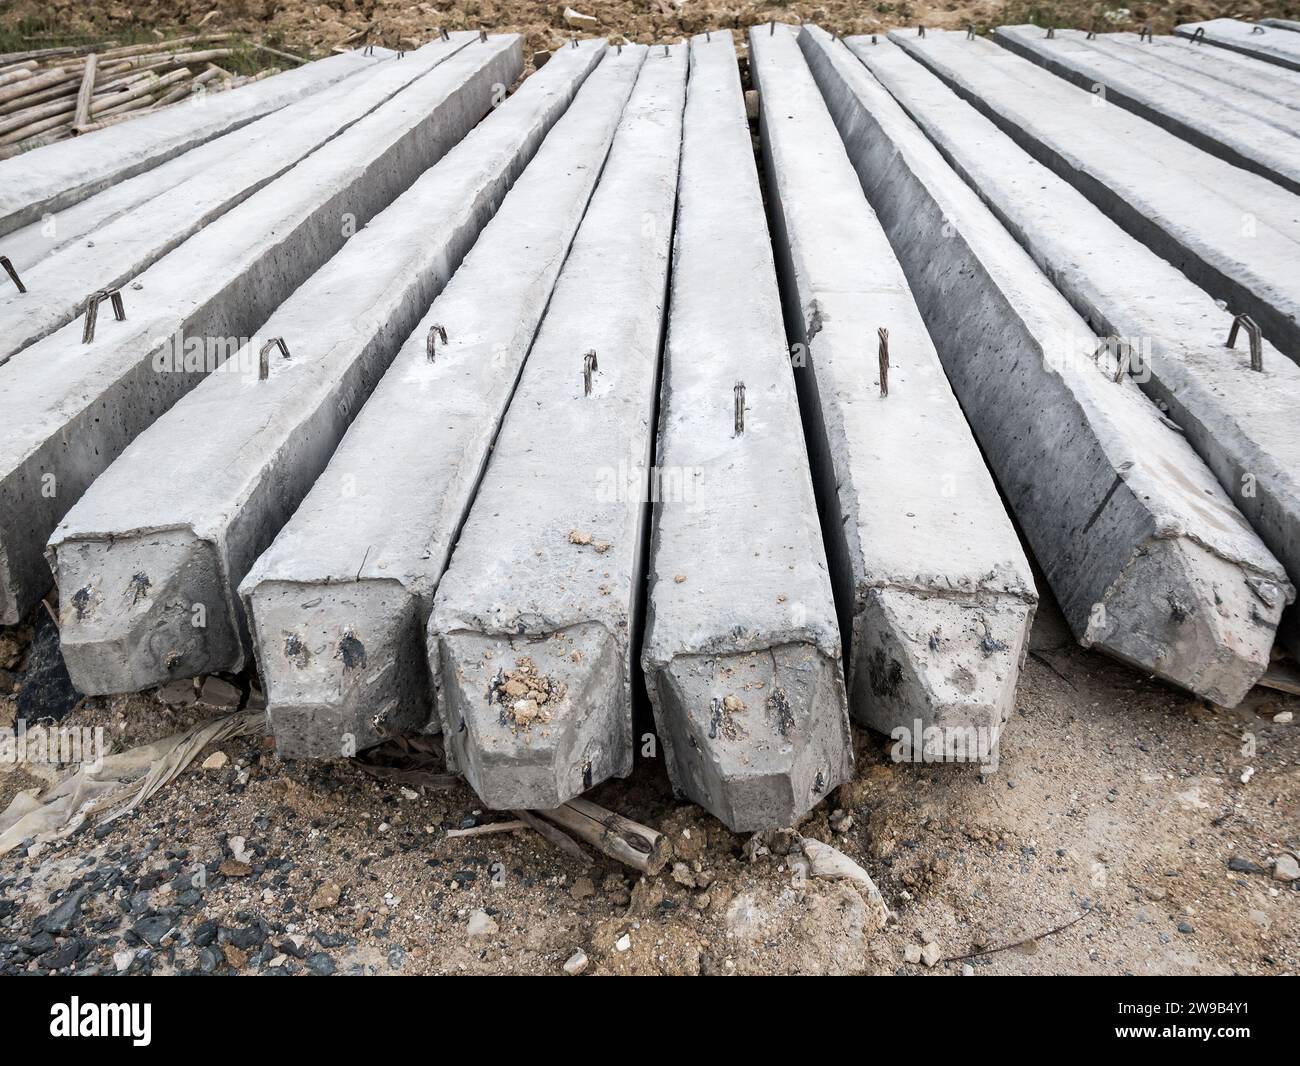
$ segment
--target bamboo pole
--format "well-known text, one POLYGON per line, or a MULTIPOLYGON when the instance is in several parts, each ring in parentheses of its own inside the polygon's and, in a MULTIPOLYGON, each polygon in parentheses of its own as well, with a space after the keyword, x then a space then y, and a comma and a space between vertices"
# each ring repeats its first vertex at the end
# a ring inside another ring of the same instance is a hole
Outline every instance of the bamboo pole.
POLYGON ((556 809, 534 811, 533 813, 554 823, 573 836, 620 862, 646 873, 655 874, 666 864, 669 857, 668 841, 658 832, 579 797, 556 809))
POLYGON ((92 97, 94 93, 98 59, 95 54, 91 54, 87 59, 77 101, 73 123, 73 127, 81 127, 89 122, 92 97))

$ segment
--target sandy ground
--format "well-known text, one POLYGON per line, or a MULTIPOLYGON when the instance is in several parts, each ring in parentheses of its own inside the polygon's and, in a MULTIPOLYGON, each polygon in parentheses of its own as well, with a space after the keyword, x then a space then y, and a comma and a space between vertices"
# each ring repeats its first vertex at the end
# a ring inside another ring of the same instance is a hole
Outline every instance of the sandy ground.
MULTIPOLYGON (((744 840, 692 805, 675 803, 659 760, 641 760, 631 780, 605 784, 593 799, 669 834, 676 856, 660 875, 645 878, 600 855, 587 867, 526 831, 457 840, 445 831, 509 818, 482 810, 466 786, 426 790, 375 779, 353 763, 286 764, 257 738, 225 743, 222 769, 193 768, 141 810, 103 834, 87 830, 29 856, 19 851, 0 861, 0 971, 178 972, 557 973, 576 951, 586 953, 589 973, 1283 974, 1300 972, 1300 884, 1274 881, 1270 861, 1300 844, 1300 725, 1272 721, 1300 700, 1258 688, 1234 711, 1217 710, 1074 645, 1050 599, 1041 610, 997 772, 984 775, 971 766, 894 764, 886 738, 857 733, 858 775, 799 828, 858 859, 876 880, 894 917, 880 930, 862 893, 845 883, 803 879, 773 841, 769 853, 747 858, 744 840), (41 925, 80 891, 76 917, 51 938, 41 925), (905 962, 906 951, 934 942, 943 959, 932 967, 905 962), (1256 865, 1241 872, 1228 868, 1234 857, 1256 865)), ((117 748, 167 735, 219 710, 165 705, 146 695, 84 701, 63 724, 101 726, 117 748)), ((34 780, 6 766, 0 770, 0 800, 34 780)))

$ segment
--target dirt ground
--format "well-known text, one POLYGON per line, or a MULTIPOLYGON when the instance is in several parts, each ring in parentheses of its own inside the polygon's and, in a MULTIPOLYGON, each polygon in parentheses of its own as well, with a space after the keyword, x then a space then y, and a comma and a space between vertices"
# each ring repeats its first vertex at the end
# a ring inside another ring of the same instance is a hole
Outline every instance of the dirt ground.
MULTIPOLYGON (((1300 884, 1273 880, 1271 860, 1300 846, 1300 725, 1285 720, 1300 699, 1258 688, 1233 712, 1215 709, 1074 645, 1050 599, 1040 611, 997 772, 982 775, 974 766, 895 764, 886 738, 857 732, 858 775, 799 828, 858 859, 879 885, 893 916, 881 930, 863 892, 845 882, 804 879, 775 839, 766 854, 746 855, 745 842, 695 806, 675 802, 659 760, 641 760, 632 778, 598 788, 595 801, 669 834, 675 856, 661 874, 647 878, 596 854, 590 867, 559 852, 530 831, 451 839, 446 831, 510 818, 481 808, 465 785, 429 789, 371 777, 354 762, 309 764, 282 762, 260 737, 224 743, 221 768, 193 767, 132 817, 0 860, 0 972, 561 973, 565 961, 581 950, 591 973, 680 974, 1292 974, 1300 972, 1300 884), (931 942, 942 957, 932 968, 904 959, 931 942)), ((103 727, 115 749, 163 737, 221 710, 167 705, 145 695, 83 701, 62 724, 103 727)), ((0 765, 0 804, 38 779, 0 765)), ((12 727, 13 696, 0 703, 0 716, 12 727)))
POLYGON ((18 31, 28 48, 54 44, 70 34, 97 38, 136 28, 169 32, 202 28, 242 32, 303 55, 320 56, 366 27, 373 26, 371 41, 392 46, 428 42, 439 28, 524 32, 529 53, 553 49, 571 36, 620 35, 640 43, 669 42, 708 29, 743 29, 768 20, 811 21, 842 34, 877 32, 901 26, 960 28, 973 24, 983 30, 998 24, 1033 21, 1043 25, 1126 28, 1149 25, 1157 32, 1167 32, 1177 23, 1227 15, 1244 18, 1286 15, 1292 0, 1188 0, 1125 5, 1076 0, 830 0, 819 2, 730 2, 715 0, 571 0, 552 4, 535 0, 454 0, 448 3, 413 3, 388 0, 147 0, 88 5, 72 0, 3 0, 0 4, 0 27, 18 31), (572 29, 563 18, 566 6, 600 20, 595 30, 572 29))

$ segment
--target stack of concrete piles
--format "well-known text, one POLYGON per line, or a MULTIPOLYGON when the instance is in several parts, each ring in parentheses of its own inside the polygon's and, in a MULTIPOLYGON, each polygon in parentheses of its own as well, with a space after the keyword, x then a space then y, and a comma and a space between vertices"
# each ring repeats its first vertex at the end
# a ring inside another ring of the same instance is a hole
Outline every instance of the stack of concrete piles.
MULTIPOLYGON (((1281 610, 1295 596, 1286 574, 1176 427, 1110 360, 1125 357, 1090 327, 847 45, 810 26, 799 37, 867 195, 896 251, 954 390, 1078 640, 1226 706, 1236 704, 1266 668, 1281 610)), ((932 34, 944 51, 977 43, 932 34)), ((1030 64, 990 44, 991 51, 1050 79, 1030 64)), ((861 50, 883 47, 868 39, 852 42, 861 50)))
POLYGON ((1295 21, 1267 19, 1258 24, 1232 18, 1221 18, 1176 26, 1174 33, 1200 43, 1234 51, 1254 59, 1293 70, 1300 70, 1300 35, 1295 32, 1295 21))
MULTIPOLYGON (((126 320, 118 321, 105 301, 91 337, 80 320, 57 329, 0 364, 0 622, 16 623, 50 586, 51 576, 42 551, 60 519, 129 443, 230 356, 243 350, 242 366, 256 377, 258 353, 245 343, 287 297, 464 136, 504 95, 523 63, 517 40, 489 37, 453 54, 271 182, 166 253, 121 288, 126 320)), ((172 456, 177 466, 168 476, 202 494, 206 435, 184 423, 150 451, 172 456)), ((508 172, 485 171, 482 185, 454 188, 467 206, 496 203, 508 172)), ((477 230, 470 229, 447 238, 463 253, 477 230)))

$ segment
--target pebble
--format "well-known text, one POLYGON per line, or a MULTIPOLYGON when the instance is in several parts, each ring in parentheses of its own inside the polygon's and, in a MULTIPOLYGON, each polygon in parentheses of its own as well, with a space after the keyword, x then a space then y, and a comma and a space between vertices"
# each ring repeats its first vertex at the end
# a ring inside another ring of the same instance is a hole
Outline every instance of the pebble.
POLYGON ((625 952, 631 949, 632 941, 629 933, 625 933, 616 941, 615 946, 619 952, 625 952))
POLYGON ((1180 921, 1177 926, 1178 931, 1183 934, 1188 935, 1192 934, 1194 931, 1192 924, 1186 921, 1180 921))
POLYGON ((1292 722, 1294 716, 1292 711, 1288 710, 1274 715, 1272 721, 1276 724, 1288 724, 1292 722))
POLYGON ((307 958, 306 963, 311 972, 319 976, 329 976, 335 972, 335 965, 331 957, 323 952, 319 952, 311 955, 307 958))
POLYGON ((229 682, 214 676, 208 676, 203 681, 200 692, 199 699, 205 705, 222 708, 232 708, 237 707, 242 697, 241 690, 229 682))
POLYGON ((124 972, 131 964, 135 958, 135 952, 132 948, 112 954, 113 962, 118 973, 124 972))
POLYGON ((575 900, 581 900, 595 895, 596 890, 594 883, 591 878, 584 876, 580 876, 574 882, 569 891, 570 896, 575 900))
POLYGON ((209 756, 201 765, 201 769, 206 770, 222 770, 228 763, 229 759, 224 751, 218 750, 209 756))
POLYGON ((589 965, 589 960, 587 955, 582 950, 578 950, 571 955, 563 965, 563 970, 565 974, 572 976, 576 976, 581 974, 586 971, 589 965))
POLYGON ((470 915, 467 926, 467 932, 470 938, 495 935, 499 930, 497 922, 483 910, 476 910, 470 915))
POLYGON ((1300 863, 1295 856, 1289 853, 1283 853, 1274 860, 1272 875, 1273 880, 1283 882, 1292 882, 1300 879, 1300 863))
POLYGON ((930 941, 921 949, 921 961, 928 967, 933 967, 941 960, 941 951, 939 946, 935 941, 930 941))
POLYGON ((904 949, 904 961, 909 964, 915 965, 920 963, 922 958, 922 950, 920 946, 915 944, 907 944, 904 949))
POLYGON ((961 970, 961 975, 967 977, 975 975, 974 967, 968 963, 962 965, 961 970))

